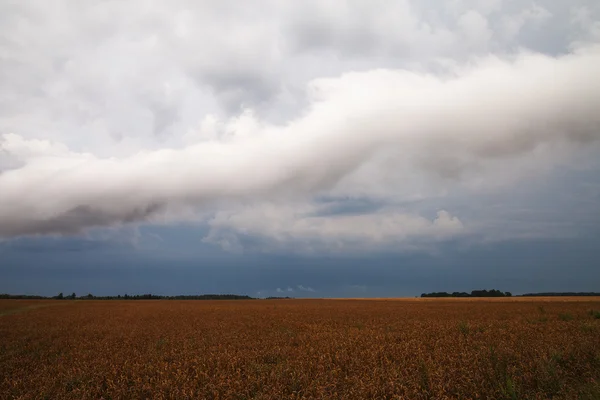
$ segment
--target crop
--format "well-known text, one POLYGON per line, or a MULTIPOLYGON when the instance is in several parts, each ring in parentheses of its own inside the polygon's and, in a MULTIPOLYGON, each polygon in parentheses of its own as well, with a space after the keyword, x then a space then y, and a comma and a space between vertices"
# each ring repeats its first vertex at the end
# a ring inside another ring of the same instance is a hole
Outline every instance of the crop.
POLYGON ((421 399, 486 398, 502 399, 551 398, 555 399, 598 398, 600 390, 600 322, 588 310, 600 308, 600 300, 595 298, 575 301, 540 299, 529 300, 507 299, 490 301, 481 299, 345 300, 163 301, 46 301, 42 308, 29 301, 20 309, 8 300, 0 301, 0 309, 10 309, 11 313, 0 315, 0 398, 39 399, 111 399, 134 398, 173 399, 292 399, 308 398, 357 399, 421 399), (540 306, 545 312, 540 319, 540 306))

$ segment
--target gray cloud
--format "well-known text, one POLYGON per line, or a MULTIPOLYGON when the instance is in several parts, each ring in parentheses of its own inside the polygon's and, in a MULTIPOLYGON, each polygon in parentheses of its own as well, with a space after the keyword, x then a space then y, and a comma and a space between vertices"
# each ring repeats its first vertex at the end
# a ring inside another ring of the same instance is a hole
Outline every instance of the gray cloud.
POLYGON ((84 228, 96 226, 108 226, 120 223, 136 222, 146 219, 161 210, 161 206, 156 204, 152 204, 135 209, 129 210, 124 210, 120 213, 112 214, 104 210, 98 209, 85 205, 77 206, 62 213, 47 218, 34 221, 30 221, 20 216, 15 216, 12 218, 5 216, 3 223, 0 227, 0 237, 5 236, 13 236, 43 234, 74 234, 81 233, 84 228))
POLYGON ((238 249, 265 251, 275 250, 288 253, 359 252, 392 247, 416 249, 418 241, 442 241, 450 238, 467 234, 468 230, 458 218, 443 210, 438 211, 432 219, 410 213, 399 212, 392 209, 383 209, 373 213, 355 214, 322 215, 323 208, 296 204, 282 206, 274 205, 247 206, 233 211, 221 211, 208 221, 210 231, 203 241, 219 245, 225 250, 229 250, 233 240, 238 249), (242 235, 262 239, 253 243, 244 243, 242 235))
MULTIPOLYGON (((463 192, 463 203, 477 191, 508 188, 563 165, 583 163, 582 151, 598 156, 600 85, 596 77, 600 62, 600 6, 590 1, 532 3, 525 6, 503 1, 456 1, 441 5, 431 2, 308 2, 289 4, 265 0, 259 5, 180 2, 159 5, 132 0, 106 3, 33 2, 0 4, 0 236, 80 232, 88 227, 197 218, 212 227, 208 239, 231 249, 239 249, 244 229, 268 240, 284 236, 309 243, 347 241, 366 225, 371 233, 358 237, 373 243, 374 231, 387 232, 385 241, 427 236, 437 241, 436 216, 423 217, 418 209, 388 206, 425 198, 443 198, 448 192, 463 192), (324 196, 390 200, 386 209, 364 210, 353 216, 322 215, 321 219, 286 211, 292 206, 319 213, 318 199, 324 196), (248 223, 263 218, 274 224, 248 223), (396 225, 383 227, 388 216, 396 225)), ((465 226, 476 226, 443 204, 439 208, 465 226)))
POLYGON ((598 48, 592 47, 572 55, 556 58, 526 53, 508 61, 493 57, 484 58, 464 69, 457 69, 452 79, 404 71, 376 71, 350 74, 334 79, 317 80, 311 83, 313 103, 307 114, 283 126, 269 124, 250 114, 230 120, 216 140, 201 141, 183 148, 142 152, 126 158, 102 158, 72 151, 62 144, 27 140, 17 135, 4 135, 4 150, 25 161, 25 166, 4 174, 0 179, 0 217, 4 222, 4 235, 10 234, 14 214, 32 226, 63 218, 79 223, 81 227, 100 224, 102 219, 72 218, 70 212, 85 206, 107 215, 121 216, 122 221, 143 220, 150 212, 137 213, 152 204, 193 205, 200 202, 247 197, 262 198, 292 193, 305 196, 332 189, 340 179, 349 176, 381 150, 397 147, 399 158, 386 168, 405 166, 409 174, 431 171, 443 177, 457 177, 464 170, 479 170, 490 161, 529 154, 549 143, 584 143, 598 139, 600 120, 595 105, 600 103, 600 88, 595 77, 600 58, 598 48), (52 201, 39 204, 41 197, 52 201))

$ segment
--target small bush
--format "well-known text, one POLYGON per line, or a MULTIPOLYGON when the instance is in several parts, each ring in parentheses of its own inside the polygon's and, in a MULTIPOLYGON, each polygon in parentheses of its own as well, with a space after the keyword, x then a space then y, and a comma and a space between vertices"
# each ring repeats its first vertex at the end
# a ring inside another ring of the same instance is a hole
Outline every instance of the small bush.
POLYGON ((511 377, 507 377, 505 385, 503 389, 503 393, 506 399, 515 400, 519 398, 517 393, 515 384, 511 377))
POLYGON ((467 336, 468 335, 470 330, 469 326, 465 321, 461 321, 458 326, 459 327, 459 331, 465 336, 467 336))
POLYGON ((574 319, 573 315, 569 313, 560 313, 558 316, 561 321, 570 321, 574 319))
POLYGON ((538 306, 538 312, 539 310, 540 314, 545 314, 545 312, 546 312, 544 307, 541 305, 538 306))
POLYGON ((595 319, 600 319, 600 311, 592 310, 590 310, 589 314, 595 319))
POLYGON ((425 393, 428 398, 431 390, 431 386, 428 368, 424 361, 421 358, 419 365, 420 384, 422 389, 425 393))
POLYGON ((590 323, 583 323, 580 327, 581 331, 585 333, 593 333, 596 331, 596 327, 594 324, 590 323))

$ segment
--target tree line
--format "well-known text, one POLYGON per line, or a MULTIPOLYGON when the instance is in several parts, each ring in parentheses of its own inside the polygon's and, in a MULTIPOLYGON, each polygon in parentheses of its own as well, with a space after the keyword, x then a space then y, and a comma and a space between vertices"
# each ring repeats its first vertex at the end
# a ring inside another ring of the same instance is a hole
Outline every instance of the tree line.
POLYGON ((456 292, 450 293, 446 292, 442 292, 422 293, 421 296, 423 298, 451 297, 464 298, 469 298, 492 297, 510 297, 513 295, 509 292, 503 292, 499 290, 491 289, 493 290, 474 290, 470 293, 464 292, 456 292))
POLYGON ((224 294, 183 295, 167 296, 149 294, 135 295, 130 295, 126 294, 122 296, 121 295, 113 296, 96 296, 89 294, 78 297, 75 292, 67 296, 60 292, 57 296, 48 297, 35 295, 20 295, 0 294, 0 299, 45 299, 68 300, 250 300, 255 298, 246 295, 224 294))

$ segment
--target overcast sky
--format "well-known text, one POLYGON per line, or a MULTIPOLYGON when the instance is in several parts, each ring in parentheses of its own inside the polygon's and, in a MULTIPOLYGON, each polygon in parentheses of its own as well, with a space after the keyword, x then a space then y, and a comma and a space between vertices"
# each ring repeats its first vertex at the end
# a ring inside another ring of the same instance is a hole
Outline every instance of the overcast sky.
POLYGON ((518 1, 514 0, 390 1, 146 1, 31 1, 0 1, 0 276, 0 292, 18 293, 93 292, 98 294, 235 292, 259 296, 412 296, 424 291, 493 288, 518 292, 550 290, 600 290, 600 3, 593 0, 518 1))

